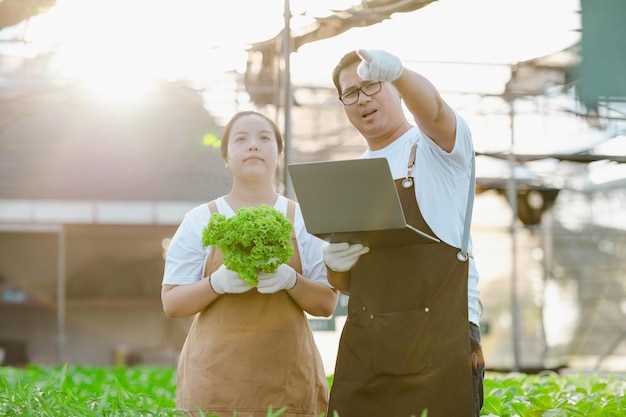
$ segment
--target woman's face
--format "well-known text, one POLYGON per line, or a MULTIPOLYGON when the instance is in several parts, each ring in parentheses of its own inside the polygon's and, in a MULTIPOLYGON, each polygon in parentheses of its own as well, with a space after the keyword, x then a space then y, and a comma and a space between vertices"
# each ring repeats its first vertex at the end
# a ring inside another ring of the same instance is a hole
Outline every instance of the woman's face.
POLYGON ((232 127, 228 141, 228 155, 227 160, 228 166, 233 176, 245 178, 255 178, 265 176, 272 179, 277 167, 278 150, 277 139, 271 125, 267 121, 260 117, 255 115, 246 115, 237 119, 232 127))

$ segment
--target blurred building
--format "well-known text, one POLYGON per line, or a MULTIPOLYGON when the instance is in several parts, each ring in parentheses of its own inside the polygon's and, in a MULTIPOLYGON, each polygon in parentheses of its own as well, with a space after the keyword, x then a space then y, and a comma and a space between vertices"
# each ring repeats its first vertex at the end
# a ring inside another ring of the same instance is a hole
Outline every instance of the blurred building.
POLYGON ((5 86, 0 93, 0 310, 0 345, 5 349, 5 363, 31 361, 48 363, 60 360, 99 364, 110 364, 116 351, 119 359, 132 354, 136 359, 171 363, 186 334, 186 321, 165 319, 161 309, 160 293, 164 251, 183 215, 188 209, 225 193, 231 182, 218 150, 202 142, 207 133, 219 134, 219 130, 196 92, 176 83, 164 83, 137 102, 102 102, 77 84, 59 83, 47 78, 35 61, 25 61, 0 75, 5 86))

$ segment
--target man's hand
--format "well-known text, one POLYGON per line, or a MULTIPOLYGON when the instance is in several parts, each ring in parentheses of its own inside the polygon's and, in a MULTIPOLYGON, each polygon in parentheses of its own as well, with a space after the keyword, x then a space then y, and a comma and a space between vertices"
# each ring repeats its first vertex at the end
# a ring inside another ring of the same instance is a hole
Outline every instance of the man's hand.
POLYGON ((365 81, 383 81, 392 82, 398 79, 402 74, 404 68, 399 58, 383 50, 358 50, 357 53, 362 60, 357 69, 357 73, 360 78, 365 81))
POLYGON ((214 292, 218 294, 236 294, 243 293, 254 287, 240 278, 239 274, 226 268, 224 264, 214 272, 209 276, 209 281, 214 292))
POLYGON ((369 252, 369 248, 360 244, 351 244, 343 242, 345 243, 332 243, 324 247, 323 252, 323 258, 325 263, 332 271, 339 272, 348 272, 356 263, 360 256, 369 252))
POLYGON ((272 273, 259 273, 259 281, 257 287, 258 292, 264 294, 272 294, 282 290, 287 290, 295 287, 297 280, 297 273, 293 268, 285 264, 283 264, 278 267, 276 271, 272 273))

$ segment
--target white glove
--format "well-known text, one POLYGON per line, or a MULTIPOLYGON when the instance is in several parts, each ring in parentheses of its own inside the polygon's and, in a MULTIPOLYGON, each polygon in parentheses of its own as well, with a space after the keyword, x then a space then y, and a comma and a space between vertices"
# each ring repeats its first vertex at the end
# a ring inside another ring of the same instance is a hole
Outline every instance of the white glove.
POLYGON ((336 272, 345 272, 350 270, 357 262, 360 256, 369 252, 369 248, 360 244, 351 244, 343 242, 345 243, 335 243, 329 244, 323 248, 323 258, 326 265, 332 270, 336 272))
POLYGON ((257 292, 264 294, 272 294, 282 290, 287 290, 293 288, 297 282, 297 273, 293 268, 285 264, 283 264, 278 267, 276 271, 272 273, 259 273, 258 277, 259 279, 257 287, 257 292))
POLYGON ((244 293, 254 287, 239 277, 239 274, 228 269, 225 265, 221 265, 217 270, 210 275, 209 280, 210 284, 213 289, 213 291, 219 294, 225 294, 229 293, 234 294, 244 293))
POLYGON ((357 69, 357 73, 360 78, 365 81, 382 81, 393 82, 401 76, 404 68, 399 58, 383 50, 358 50, 357 53, 362 60, 357 69))

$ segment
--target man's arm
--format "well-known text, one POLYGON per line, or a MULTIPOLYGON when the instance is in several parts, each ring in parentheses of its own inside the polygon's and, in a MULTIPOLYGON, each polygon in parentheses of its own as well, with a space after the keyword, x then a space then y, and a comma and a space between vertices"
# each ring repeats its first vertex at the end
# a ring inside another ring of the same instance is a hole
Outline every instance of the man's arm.
POLYGON ((456 127, 456 119, 453 111, 442 98, 434 86, 426 78, 411 70, 405 68, 401 76, 393 82, 421 130, 427 135, 440 147, 447 152, 451 153, 455 145, 456 127))
POLYGON ((336 289, 344 293, 349 294, 350 290, 350 271, 338 272, 334 271, 327 267, 327 275, 329 283, 336 289))
POLYGON ((358 76, 364 80, 373 80, 390 82, 396 87, 421 130, 433 140, 437 145, 448 153, 452 152, 455 144, 456 122, 454 113, 441 97, 439 93, 430 81, 419 74, 404 67, 399 58, 383 50, 358 50, 358 54, 362 60, 357 69, 358 76))

